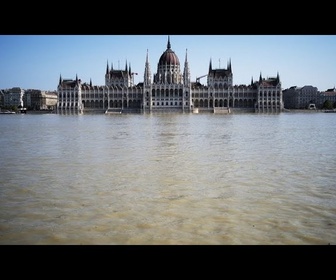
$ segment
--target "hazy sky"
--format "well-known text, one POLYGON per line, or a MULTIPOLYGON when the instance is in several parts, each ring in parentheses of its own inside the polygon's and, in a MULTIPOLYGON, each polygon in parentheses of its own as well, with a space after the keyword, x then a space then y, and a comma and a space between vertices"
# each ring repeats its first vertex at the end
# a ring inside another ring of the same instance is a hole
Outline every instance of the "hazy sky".
MULTIPOLYGON (((234 85, 245 84, 250 84, 251 79, 258 80, 261 73, 263 77, 274 77, 279 73, 283 90, 292 86, 301 87, 307 85, 316 86, 320 92, 336 86, 336 35, 171 35, 167 35, 0 35, 0 90, 15 87, 26 89, 57 90, 60 74, 63 79, 76 79, 76 74, 81 81, 89 83, 92 79, 92 84, 100 86, 105 84, 105 75, 107 63, 115 69, 125 69, 126 63, 131 66, 131 71, 139 73, 135 78, 135 83, 143 82, 143 78, 147 49, 152 75, 157 73, 157 65, 160 57, 167 47, 168 36, 170 36, 171 48, 179 58, 181 66, 181 72, 183 73, 186 51, 189 64, 192 82, 198 77, 208 73, 210 58, 212 62, 212 68, 226 68, 229 60, 231 60, 234 85)), ((206 77, 201 79, 201 83, 206 83, 206 77)))

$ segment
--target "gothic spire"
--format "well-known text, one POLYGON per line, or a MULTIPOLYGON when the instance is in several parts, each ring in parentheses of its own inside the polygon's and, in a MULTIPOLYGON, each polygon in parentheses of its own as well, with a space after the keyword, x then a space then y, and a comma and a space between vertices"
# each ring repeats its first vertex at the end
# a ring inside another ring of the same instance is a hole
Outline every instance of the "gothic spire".
POLYGON ((146 59, 145 66, 144 79, 144 83, 145 85, 149 85, 151 82, 151 73, 149 61, 148 48, 147 50, 146 59))
POLYGON ((106 74, 110 73, 109 72, 109 70, 108 59, 107 61, 106 74))
POLYGON ((171 49, 170 37, 168 34, 168 38, 167 49, 171 49))
POLYGON ((212 70, 212 59, 210 57, 209 70, 209 74, 212 70))
POLYGON ((281 82, 280 81, 279 72, 277 72, 277 76, 276 80, 277 78, 277 83, 281 82))
POLYGON ((186 48, 186 53, 184 67, 184 74, 183 72, 184 84, 186 85, 190 84, 190 71, 188 62, 187 57, 187 50, 186 48))

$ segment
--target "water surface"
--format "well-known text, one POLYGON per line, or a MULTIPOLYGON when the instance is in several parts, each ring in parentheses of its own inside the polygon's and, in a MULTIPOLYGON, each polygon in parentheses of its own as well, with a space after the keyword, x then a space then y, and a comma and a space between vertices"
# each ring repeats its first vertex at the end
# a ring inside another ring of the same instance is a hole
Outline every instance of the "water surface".
POLYGON ((33 115, 0 115, 0 244, 193 244, 253 245, 304 244, 336 244, 336 114, 314 113, 282 113, 273 115, 245 114, 217 115, 209 114, 59 115, 55 114, 33 115))

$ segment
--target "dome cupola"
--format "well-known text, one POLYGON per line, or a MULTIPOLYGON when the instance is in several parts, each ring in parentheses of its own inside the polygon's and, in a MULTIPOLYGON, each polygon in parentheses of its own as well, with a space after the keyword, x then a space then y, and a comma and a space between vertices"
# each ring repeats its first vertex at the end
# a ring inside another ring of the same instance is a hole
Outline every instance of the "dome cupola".
POLYGON ((171 48, 170 39, 168 35, 168 41, 166 50, 161 56, 158 63, 157 72, 154 76, 153 82, 157 84, 180 84, 183 82, 183 78, 182 74, 180 70, 180 64, 179 60, 177 56, 171 48))
POLYGON ((168 38, 167 48, 165 52, 160 57, 158 65, 162 66, 165 65, 180 65, 180 64, 179 60, 177 56, 171 48, 170 39, 168 38))

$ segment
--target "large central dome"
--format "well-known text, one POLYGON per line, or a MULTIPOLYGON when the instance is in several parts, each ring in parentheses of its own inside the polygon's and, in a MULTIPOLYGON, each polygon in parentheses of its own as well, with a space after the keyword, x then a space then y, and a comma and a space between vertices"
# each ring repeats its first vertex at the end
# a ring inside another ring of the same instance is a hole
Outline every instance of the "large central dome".
POLYGON ((170 40, 168 37, 167 49, 161 56, 159 60, 158 66, 159 65, 180 65, 180 64, 179 60, 177 56, 171 48, 170 40))

